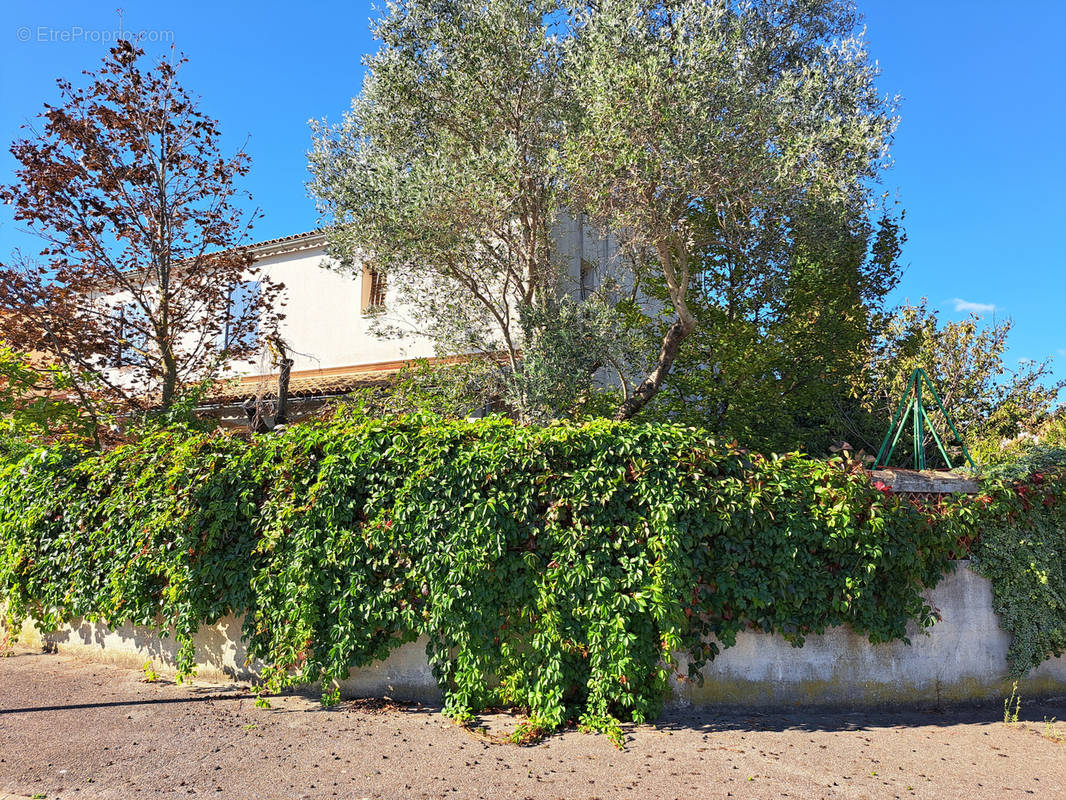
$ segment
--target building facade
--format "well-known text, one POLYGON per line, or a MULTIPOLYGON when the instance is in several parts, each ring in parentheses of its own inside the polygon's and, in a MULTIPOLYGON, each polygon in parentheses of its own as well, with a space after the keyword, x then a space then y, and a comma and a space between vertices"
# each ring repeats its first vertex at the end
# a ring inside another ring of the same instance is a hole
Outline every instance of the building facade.
MULTIPOLYGON (((284 317, 278 332, 292 361, 288 387, 295 417, 313 410, 324 402, 362 387, 384 385, 407 364, 419 359, 437 360, 438 356, 431 341, 414 333, 384 339, 371 332, 375 317, 401 321, 406 315, 385 275, 375 272, 370 265, 339 271, 336 262, 326 253, 326 236, 319 232, 309 232, 256 243, 249 249, 264 277, 284 285, 284 317)), ((266 345, 255 360, 230 364, 225 378, 205 400, 204 408, 231 422, 241 421, 251 406, 269 404, 278 396, 279 355, 266 345)), ((596 288, 602 268, 611 257, 610 242, 581 220, 567 217, 558 222, 553 238, 565 270, 563 291, 583 299, 596 288)), ((256 290, 255 285, 242 286, 239 291, 251 296, 256 290)))

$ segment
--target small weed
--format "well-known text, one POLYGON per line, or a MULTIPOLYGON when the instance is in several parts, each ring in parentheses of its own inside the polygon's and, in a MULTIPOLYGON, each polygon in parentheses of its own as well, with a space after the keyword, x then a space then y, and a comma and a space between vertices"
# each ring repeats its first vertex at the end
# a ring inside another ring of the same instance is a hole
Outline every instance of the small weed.
POLYGON ((261 695, 256 697, 254 704, 254 708, 267 709, 271 709, 271 704, 269 699, 261 695))
POLYGON ((454 722, 461 727, 466 726, 474 722, 476 718, 473 714, 465 710, 457 710, 449 714, 454 722))
POLYGON ((1017 724, 1019 719, 1021 699, 1017 691, 1017 680, 1012 684, 1012 690, 1011 694, 1004 702, 1004 723, 1008 725, 1013 725, 1017 724))
POLYGON ((35 793, 30 797, 34 800, 43 800, 46 798, 46 794, 42 793, 35 793))
POLYGON ((550 729, 533 721, 524 721, 518 725, 508 738, 512 743, 522 746, 533 744, 541 741, 550 733, 550 729))
POLYGON ((258 729, 258 725, 254 723, 244 725, 243 728, 245 731, 249 731, 258 729))
POLYGON ((142 680, 148 683, 156 682, 159 677, 154 668, 152 661, 149 658, 142 667, 144 676, 142 680))
POLYGON ((1049 720, 1045 715, 1043 731, 1041 735, 1046 739, 1053 742, 1061 744, 1066 744, 1066 734, 1060 733, 1055 729, 1056 718, 1052 716, 1049 720))

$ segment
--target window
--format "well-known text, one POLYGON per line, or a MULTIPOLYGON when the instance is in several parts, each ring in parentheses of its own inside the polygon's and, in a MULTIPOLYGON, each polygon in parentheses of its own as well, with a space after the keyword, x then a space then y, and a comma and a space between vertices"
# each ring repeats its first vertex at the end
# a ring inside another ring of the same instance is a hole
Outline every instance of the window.
POLYGON ((239 281, 230 291, 228 300, 225 325, 220 344, 224 350, 248 350, 254 347, 258 337, 258 316, 256 308, 259 302, 261 288, 259 281, 239 281))
POLYGON ((380 310, 384 308, 387 288, 386 274, 382 271, 373 266, 364 266, 362 280, 362 308, 363 312, 380 310))
POLYGON ((127 365, 127 354, 128 347, 126 339, 128 333, 125 306, 120 306, 111 312, 114 322, 115 340, 112 358, 112 366, 116 368, 120 368, 127 365))
POLYGON ((593 293, 595 288, 596 270, 596 264, 581 257, 580 264, 580 282, 579 299, 583 301, 588 299, 593 293))
POLYGON ((145 319, 138 312, 137 306, 132 303, 122 303, 110 311, 113 326, 114 340, 111 356, 111 367, 118 368, 143 366, 145 362, 145 352, 149 345, 149 340, 145 333, 145 319))

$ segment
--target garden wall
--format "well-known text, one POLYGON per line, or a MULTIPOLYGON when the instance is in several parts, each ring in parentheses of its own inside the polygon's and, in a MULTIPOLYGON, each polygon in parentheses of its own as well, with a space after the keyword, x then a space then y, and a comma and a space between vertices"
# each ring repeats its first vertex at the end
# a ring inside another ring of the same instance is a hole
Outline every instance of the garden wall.
MULTIPOLYGON (((959 568, 925 596, 943 619, 925 632, 910 630, 911 645, 897 642, 874 645, 845 627, 833 628, 825 634, 808 636, 803 647, 794 648, 780 636, 741 632, 734 647, 727 648, 705 668, 703 687, 687 681, 672 684, 672 702, 683 704, 773 706, 785 704, 839 704, 872 705, 903 702, 929 705, 1004 696, 1010 690, 1006 655, 1011 636, 1001 629, 992 607, 991 585, 961 561, 959 568)), ((176 648, 173 638, 162 639, 146 629, 123 628, 112 631, 101 625, 78 624, 42 636, 27 622, 22 638, 25 643, 55 645, 61 653, 139 667, 150 657, 158 670, 174 669, 176 648)), ((423 701, 439 701, 439 693, 425 658, 424 641, 403 645, 377 666, 353 671, 341 688, 344 696, 388 696, 423 701)), ((198 679, 250 678, 255 672, 247 666, 238 621, 231 617, 216 626, 200 630, 196 638, 198 679)), ((1051 658, 1018 683, 1023 694, 1066 694, 1066 657, 1051 658)))

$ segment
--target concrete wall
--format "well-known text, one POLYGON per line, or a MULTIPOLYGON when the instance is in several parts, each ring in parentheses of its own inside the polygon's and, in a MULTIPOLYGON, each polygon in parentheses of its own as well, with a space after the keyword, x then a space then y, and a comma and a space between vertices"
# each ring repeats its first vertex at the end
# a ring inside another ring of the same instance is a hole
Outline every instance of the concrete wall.
MULTIPOLYGON (((19 635, 19 643, 31 646, 40 646, 80 658, 139 669, 150 659, 159 675, 173 675, 176 671, 177 645, 172 637, 161 637, 151 629, 127 626, 112 630, 103 624, 82 622, 71 625, 53 633, 43 634, 28 620, 19 635)), ((425 639, 399 646, 386 660, 364 669, 353 670, 348 679, 341 684, 342 694, 347 697, 386 696, 429 702, 440 700, 440 694, 425 655, 425 639)), ((247 661, 247 650, 241 638, 241 621, 229 615, 216 625, 202 628, 196 635, 196 680, 211 682, 254 679, 261 665, 247 661)))
MULTIPOLYGON (((703 687, 686 681, 673 685, 671 701, 682 704, 771 706, 813 704, 879 705, 903 702, 929 705, 1004 696, 1009 692, 1006 657, 1010 636, 998 627, 989 582, 973 573, 963 561, 956 573, 946 577, 927 597, 944 619, 926 631, 911 630, 909 646, 900 642, 874 645, 845 628, 832 629, 824 635, 808 637, 803 648, 794 648, 780 637, 754 633, 741 634, 735 646, 725 650, 705 670, 703 687)), ((27 624, 22 642, 54 645, 62 652, 139 667, 150 657, 159 671, 174 668, 175 642, 141 629, 125 628, 113 631, 99 625, 80 624, 43 637, 27 624)), ((420 641, 399 647, 386 661, 354 672, 341 688, 345 696, 388 696, 434 702, 439 696, 420 641)), ((250 678, 255 669, 246 664, 238 622, 231 618, 201 631, 196 640, 200 679, 250 678)), ((1049 660, 1018 684, 1022 695, 1066 694, 1066 659, 1049 660)))
MULTIPOLYGON (((876 705, 918 701, 922 703, 953 702, 1003 696, 1004 686, 1008 687, 1006 655, 1011 636, 1000 627, 992 606, 991 583, 970 570, 963 561, 955 573, 944 577, 936 589, 926 594, 929 601, 943 619, 927 630, 909 625, 910 646, 899 641, 875 645, 847 628, 833 628, 822 635, 807 637, 802 648, 795 648, 781 637, 755 633, 740 633, 735 646, 725 650, 705 668, 703 687, 688 681, 674 685, 674 696, 680 703, 773 705, 818 703, 876 705)), ((1066 656, 1045 662, 1018 685, 1023 694, 1066 693, 1066 656)))

